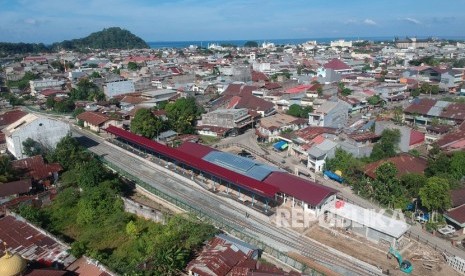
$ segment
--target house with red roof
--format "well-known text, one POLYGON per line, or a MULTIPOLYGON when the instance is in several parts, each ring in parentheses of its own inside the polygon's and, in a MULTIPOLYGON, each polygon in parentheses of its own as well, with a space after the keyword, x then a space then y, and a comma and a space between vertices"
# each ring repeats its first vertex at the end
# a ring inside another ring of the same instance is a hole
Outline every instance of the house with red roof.
POLYGON ((375 172, 377 168, 383 164, 388 162, 393 163, 397 170, 398 171, 397 176, 399 178, 406 174, 411 173, 420 174, 424 174, 424 172, 427 167, 427 160, 419 157, 416 157, 406 153, 402 153, 397 156, 383 159, 378 161, 367 164, 364 168, 364 174, 373 179, 377 177, 375 172))
POLYGON ((123 124, 120 121, 109 116, 98 112, 87 111, 78 115, 76 118, 78 122, 82 121, 84 127, 88 128, 93 131, 98 132, 102 129, 108 127, 109 125, 120 126, 123 124))
POLYGON ((352 73, 352 71, 353 71, 351 67, 339 59, 335 58, 322 65, 324 69, 330 69, 336 72, 341 74, 345 74, 352 73))
POLYGON ((434 99, 422 98, 415 98, 408 107, 404 109, 405 119, 408 122, 418 125, 430 125, 433 119, 438 119, 448 124, 455 125, 459 125, 465 121, 465 103, 459 103, 444 101, 439 101, 434 99))

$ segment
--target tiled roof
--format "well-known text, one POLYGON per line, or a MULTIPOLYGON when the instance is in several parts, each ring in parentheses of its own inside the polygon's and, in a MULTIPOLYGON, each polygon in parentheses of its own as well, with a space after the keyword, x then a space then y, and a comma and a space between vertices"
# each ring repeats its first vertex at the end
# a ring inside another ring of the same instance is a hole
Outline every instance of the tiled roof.
POLYGON ((412 129, 410 133, 410 137, 409 146, 412 146, 418 144, 423 143, 425 139, 425 134, 416 130, 412 129))
POLYGON ((241 97, 241 99, 236 106, 236 108, 245 108, 258 111, 265 111, 273 108, 274 104, 270 102, 260 98, 252 95, 249 95, 245 96, 245 95, 241 97))
POLYGON ((335 134, 337 130, 338 129, 333 128, 323 127, 318 127, 310 126, 299 130, 295 132, 296 136, 297 136, 307 141, 310 141, 317 136, 321 134, 327 133, 330 134, 335 134))
POLYGON ((413 101, 411 105, 407 107, 404 111, 406 113, 424 115, 428 114, 431 108, 435 105, 437 101, 432 99, 422 98, 424 99, 417 99, 413 101))
POLYGON ((147 99, 142 98, 144 97, 134 96, 126 95, 122 100, 121 98, 121 102, 132 104, 138 104, 143 102, 147 99))
POLYGON ((353 139, 354 141, 359 142, 375 139, 379 138, 381 136, 379 135, 378 135, 373 132, 364 132, 366 133, 361 133, 350 135, 349 137, 353 139))
POLYGON ((17 121, 18 120, 28 114, 28 113, 25 112, 21 110, 17 109, 18 110, 14 110, 6 112, 0 115, 0 126, 5 126, 17 121))
POLYGON ((62 169, 61 165, 57 163, 45 164, 42 156, 38 155, 39 156, 35 156, 19 160, 15 160, 11 162, 12 167, 16 170, 22 171, 27 175, 31 177, 35 180, 41 180, 53 176, 53 173, 57 173, 63 170, 62 169))
POLYGON ((372 178, 376 178, 376 174, 375 172, 378 167, 383 164, 389 162, 393 163, 397 169, 398 172, 396 177, 400 177, 408 173, 412 173, 423 174, 427 166, 427 160, 407 154, 403 153, 397 156, 385 159, 380 160, 372 163, 367 164, 364 169, 364 173, 368 176, 372 178))
POLYGON ((262 72, 252 71, 252 81, 256 82, 261 81, 268 81, 268 77, 263 73, 262 72))
POLYGON ((462 121, 465 120, 465 103, 452 103, 447 106, 447 107, 443 109, 440 115, 440 117, 450 119, 462 121))
POLYGON ((21 194, 29 192, 32 188, 32 183, 30 177, 29 179, 25 179, 6 183, 0 183, 0 197, 4 197, 14 195, 21 194))
POLYGON ((334 71, 343 70, 347 70, 351 69, 351 67, 347 65, 347 64, 336 58, 335 58, 328 62, 329 63, 324 64, 324 68, 329 69, 336 70, 334 71))
POLYGON ((23 220, 19 220, 12 216, 6 216, 0 219, 0 241, 7 243, 7 249, 12 253, 17 253, 26 259, 44 262, 51 265, 55 261, 63 264, 67 266, 76 259, 67 252, 69 247, 42 231, 40 231, 28 223, 23 220))
POLYGON ((82 113, 77 116, 77 119, 81 120, 95 126, 98 126, 111 119, 109 117, 103 114, 96 112, 87 111, 82 113))
POLYGON ((452 207, 456 207, 465 204, 465 188, 461 188, 459 189, 452 190, 448 193, 450 193, 452 203, 452 207))
POLYGON ((465 222, 465 205, 461 205, 461 206, 448 211, 444 214, 448 217, 449 217, 457 222, 461 224, 464 224, 465 222))

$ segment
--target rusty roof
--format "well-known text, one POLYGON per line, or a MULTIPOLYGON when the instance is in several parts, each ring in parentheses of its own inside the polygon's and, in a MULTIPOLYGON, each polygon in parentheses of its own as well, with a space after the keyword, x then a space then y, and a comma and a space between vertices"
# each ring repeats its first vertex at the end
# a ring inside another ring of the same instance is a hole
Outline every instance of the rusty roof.
POLYGON ((77 116, 77 119, 81 120, 95 126, 98 126, 104 123, 109 120, 111 118, 103 114, 96 112, 87 111, 82 113, 77 116))
POLYGON ((427 166, 427 160, 404 153, 397 156, 381 160, 367 164, 364 168, 364 173, 371 178, 376 178, 376 174, 375 172, 378 167, 383 164, 389 162, 393 163, 397 169, 398 172, 396 177, 400 177, 408 173, 412 173, 423 174, 427 166))
POLYGON ((26 175, 30 176, 35 180, 41 180, 49 177, 53 175, 53 173, 57 173, 63 170, 61 165, 57 163, 53 163, 47 164, 44 161, 42 156, 39 155, 19 160, 15 160, 11 162, 13 169, 20 171, 26 175))
POLYGON ((435 105, 437 101, 433 99, 430 99, 424 98, 422 99, 416 99, 412 102, 410 106, 409 106, 403 111, 406 113, 416 114, 423 115, 427 115, 431 108, 435 105))
POLYGON ((67 266, 75 260, 67 251, 69 247, 44 231, 33 226, 22 219, 18 219, 10 215, 0 218, 0 241, 7 243, 7 250, 13 253, 17 253, 28 260, 33 260, 50 264, 56 261, 67 266))
POLYGON ((2 126, 6 126, 18 120, 28 114, 28 113, 18 109, 14 110, 13 110, 5 112, 2 114, 0 114, 0 127, 2 126))

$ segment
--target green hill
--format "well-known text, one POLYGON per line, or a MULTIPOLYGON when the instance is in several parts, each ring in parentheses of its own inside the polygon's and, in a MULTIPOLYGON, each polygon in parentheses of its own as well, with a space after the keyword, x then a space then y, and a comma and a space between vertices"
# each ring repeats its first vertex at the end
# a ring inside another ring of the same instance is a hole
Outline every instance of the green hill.
POLYGON ((59 49, 64 49, 69 50, 90 48, 95 49, 132 49, 149 48, 149 45, 143 40, 139 37, 131 33, 130 31, 122 29, 118 27, 111 27, 98 32, 93 33, 86 37, 78 39, 68 40, 63 41, 52 45, 52 49, 56 50, 59 49))

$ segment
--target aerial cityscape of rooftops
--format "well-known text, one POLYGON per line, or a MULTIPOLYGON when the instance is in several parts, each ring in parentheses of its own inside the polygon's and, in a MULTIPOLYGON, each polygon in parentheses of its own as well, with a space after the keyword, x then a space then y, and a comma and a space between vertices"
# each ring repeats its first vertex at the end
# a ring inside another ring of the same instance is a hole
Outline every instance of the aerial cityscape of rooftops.
POLYGON ((52 0, 0 2, 0 76, 0 276, 47 275, 226 275, 465 275, 465 32, 465 2, 453 0, 441 5, 429 0, 421 2, 393 0, 388 5, 377 1, 225 1, 219 7, 217 1, 83 1, 66 5, 52 0))

